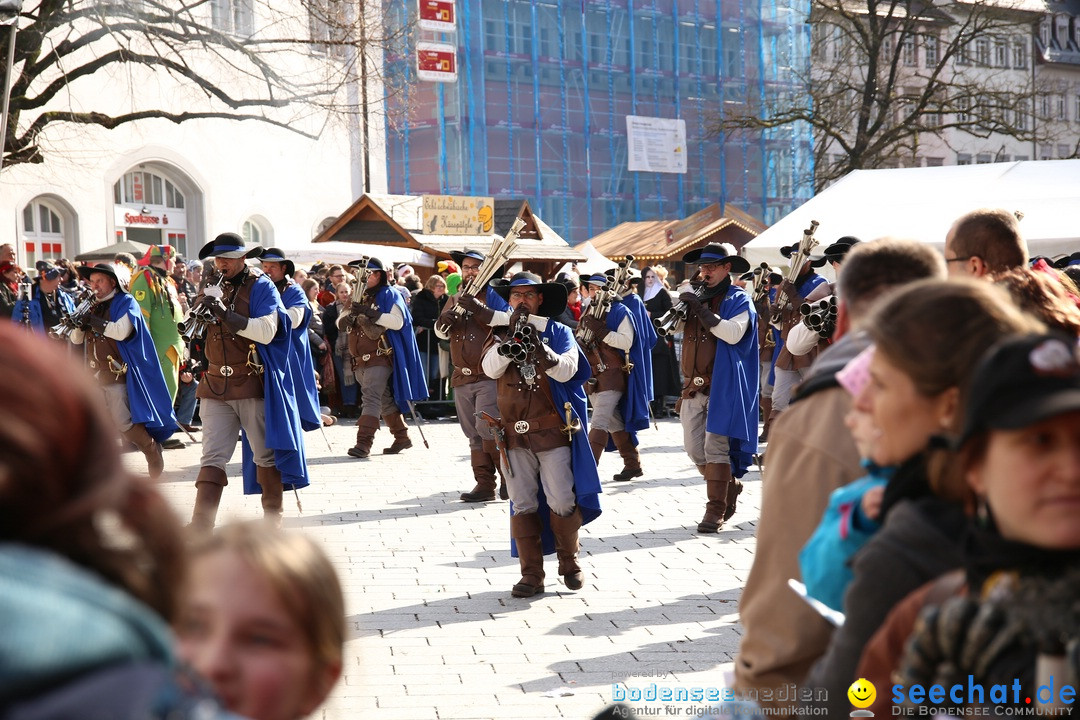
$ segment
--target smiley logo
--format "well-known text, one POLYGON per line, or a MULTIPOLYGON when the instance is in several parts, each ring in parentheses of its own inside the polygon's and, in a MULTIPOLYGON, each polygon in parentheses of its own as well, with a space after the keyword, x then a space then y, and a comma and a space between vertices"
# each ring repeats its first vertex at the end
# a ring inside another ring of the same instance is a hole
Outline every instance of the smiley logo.
POLYGON ((861 677, 850 686, 847 693, 849 700, 854 707, 862 709, 866 708, 872 705, 876 697, 876 689, 873 684, 861 677))

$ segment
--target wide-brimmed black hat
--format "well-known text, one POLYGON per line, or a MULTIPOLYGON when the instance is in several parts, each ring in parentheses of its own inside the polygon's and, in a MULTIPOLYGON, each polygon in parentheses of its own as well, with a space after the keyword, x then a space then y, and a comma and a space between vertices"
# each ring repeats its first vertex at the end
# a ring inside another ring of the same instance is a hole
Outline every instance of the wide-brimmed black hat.
POLYGON ((852 247, 860 242, 858 238, 851 236, 846 236, 839 239, 826 247, 820 255, 811 255, 811 261, 816 262, 824 260, 826 262, 842 262, 843 258, 852 247))
POLYGON ((1058 269, 1063 269, 1071 265, 1080 264, 1080 252, 1074 252, 1074 253, 1056 258, 1052 266, 1058 269))
POLYGON ((247 246, 243 238, 237 234, 229 232, 220 234, 213 240, 202 247, 199 252, 199 259, 218 258, 232 259, 258 257, 262 252, 261 246, 247 246))
POLYGON ((1038 335, 1015 335, 996 344, 981 359, 972 377, 970 399, 966 407, 960 445, 980 432, 997 429, 1008 430, 1020 429, 1061 414, 1080 410, 1080 364, 1077 357, 1076 340, 1062 334, 1051 333, 1038 335))
MULTIPOLYGON (((799 243, 795 243, 789 246, 784 246, 779 249, 780 254, 784 257, 790 259, 793 254, 798 250, 799 243)), ((827 261, 825 255, 817 256, 810 255, 807 260, 814 268, 822 267, 827 261)))
POLYGON ((379 258, 369 257, 351 261, 347 263, 348 266, 353 267, 362 268, 366 266, 368 270, 376 270, 386 272, 385 266, 379 258))
POLYGON ((131 276, 130 271, 127 267, 119 264, 109 263, 101 263, 93 266, 79 266, 77 270, 80 276, 88 280, 93 273, 101 273, 112 277, 117 286, 117 290, 126 294, 129 290, 131 276))
POLYGON ((559 282, 543 283, 539 276, 530 272, 524 271, 515 274, 507 284, 492 285, 492 289, 505 300, 509 301, 510 292, 514 287, 533 286, 543 295, 543 299, 536 314, 550 318, 560 316, 566 307, 568 292, 566 286, 559 282))
POLYGON ((700 264, 707 263, 731 263, 731 272, 740 274, 750 270, 750 263, 744 258, 736 254, 734 247, 725 243, 709 243, 703 247, 689 252, 683 256, 682 261, 688 263, 700 264))
POLYGON ((261 251, 259 257, 262 261, 277 262, 283 263, 285 275, 289 277, 293 276, 295 272, 295 263, 286 257, 281 249, 271 247, 261 251))
POLYGON ((486 257, 484 253, 474 249, 465 249, 462 251, 452 251, 449 253, 451 257, 460 269, 465 258, 471 258, 483 262, 486 257))

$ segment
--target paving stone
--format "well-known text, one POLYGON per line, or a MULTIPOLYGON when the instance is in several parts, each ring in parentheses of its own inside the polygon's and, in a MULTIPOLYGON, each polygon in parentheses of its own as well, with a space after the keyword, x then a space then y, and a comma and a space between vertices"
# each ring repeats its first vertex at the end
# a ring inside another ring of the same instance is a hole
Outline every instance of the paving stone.
MULTIPOLYGON (((333 452, 317 433, 306 435, 313 486, 300 492, 304 513, 299 515, 294 496, 285 497, 286 527, 306 533, 321 543, 337 568, 346 592, 348 639, 345 650, 345 675, 315 718, 391 720, 535 717, 589 719, 611 701, 611 684, 660 682, 641 673, 668 673, 664 682, 713 686, 738 648, 737 602, 752 560, 761 486, 759 472, 748 473, 735 517, 719 535, 703 536, 694 532, 705 504, 705 484, 681 451, 682 435, 677 420, 664 420, 641 436, 645 477, 626 483, 604 482, 603 515, 580 533, 586 588, 572 593, 558 582, 554 556, 547 558, 547 593, 524 601, 509 596, 518 576, 517 561, 509 556, 507 503, 465 504, 456 498, 473 484, 463 436, 455 422, 428 422, 423 429, 432 448, 424 449, 413 429, 414 448, 396 456, 373 455, 367 462, 344 457, 356 434, 353 422, 326 428, 333 452)), ((165 453, 168 468, 159 487, 185 521, 190 516, 201 445, 165 453)), ((240 495, 239 466, 233 462, 220 513, 222 520, 260 517, 258 498, 240 495)), ((618 459, 605 454, 599 466, 602 482, 620 469, 618 459)), ((376 437, 376 451, 390 443, 385 430, 376 437)), ((138 472, 137 457, 127 454, 125 463, 138 472)))

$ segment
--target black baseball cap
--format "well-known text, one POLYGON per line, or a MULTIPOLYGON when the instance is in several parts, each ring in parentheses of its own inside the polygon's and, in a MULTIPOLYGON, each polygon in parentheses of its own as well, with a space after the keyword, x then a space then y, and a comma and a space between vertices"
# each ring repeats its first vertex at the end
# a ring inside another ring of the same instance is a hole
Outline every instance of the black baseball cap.
POLYGON ((1077 356, 1077 340, 1062 334, 1014 335, 996 344, 983 356, 972 377, 971 394, 965 413, 963 429, 959 442, 960 446, 978 433, 996 429, 1011 430, 1023 428, 1055 416, 1080 410, 1080 363, 1077 356))

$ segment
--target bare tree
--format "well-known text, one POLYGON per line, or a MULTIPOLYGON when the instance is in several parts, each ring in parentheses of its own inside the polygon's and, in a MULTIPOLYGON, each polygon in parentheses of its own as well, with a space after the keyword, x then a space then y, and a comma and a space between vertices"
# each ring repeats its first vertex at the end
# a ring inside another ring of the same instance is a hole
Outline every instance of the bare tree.
POLYGON ((1003 0, 991 2, 895 0, 811 0, 810 62, 801 75, 810 98, 784 93, 753 97, 740 107, 727 106, 711 125, 714 132, 735 132, 779 128, 806 122, 815 138, 815 191, 854 169, 896 166, 910 163, 928 146, 943 149, 963 137, 993 138, 992 147, 1006 139, 1035 142, 1043 131, 1033 115, 1037 88, 1033 80, 1031 38, 1040 13, 1022 0, 1003 0))
MULTIPOLYGON (((360 101, 368 87, 378 86, 392 95, 399 80, 382 77, 384 49, 402 46, 412 31, 411 24, 383 24, 382 6, 358 0, 28 0, 19 21, 3 165, 44 162, 43 133, 61 124, 112 127, 156 117, 177 123, 204 118, 260 121, 316 137, 325 123, 347 116, 364 117, 385 107, 381 102, 370 108, 360 101), (113 82, 132 88, 128 97, 117 103, 116 94, 95 92, 113 82), (144 97, 138 89, 149 85, 159 90, 144 97)), ((0 78, 6 70, 6 56, 0 59, 0 78)))

